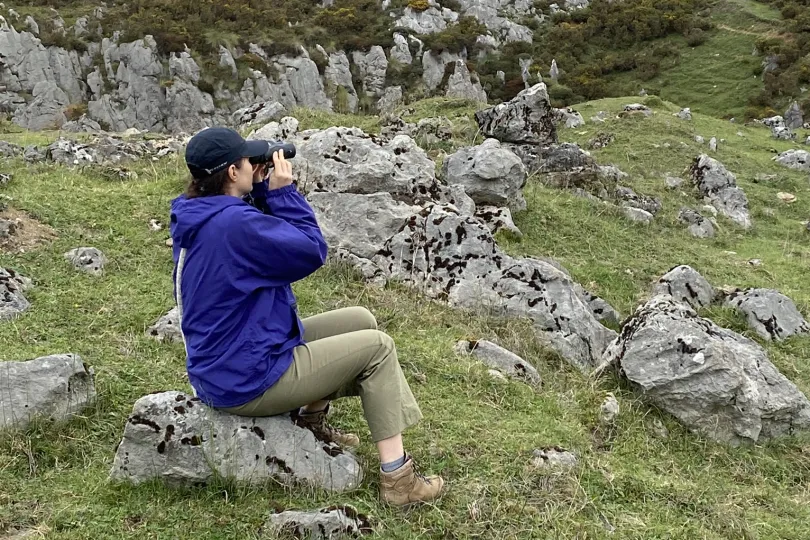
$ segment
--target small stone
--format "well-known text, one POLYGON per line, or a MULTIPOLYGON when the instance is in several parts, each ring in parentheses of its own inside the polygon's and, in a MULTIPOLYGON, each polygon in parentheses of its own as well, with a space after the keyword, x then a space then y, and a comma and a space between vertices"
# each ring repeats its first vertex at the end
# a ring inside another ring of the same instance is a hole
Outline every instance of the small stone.
POLYGON ((699 135, 696 135, 694 138, 695 141, 700 144, 704 144, 705 142, 705 138, 699 135))
POLYGON ((170 248, 173 247, 173 238, 169 238, 165 241, 165 245, 170 248))
POLYGON ((704 205, 700 208, 704 211, 711 214, 712 216, 713 217, 717 217, 718 213, 718 212, 717 208, 712 205, 704 205))
POLYGON ((551 447, 553 448, 539 449, 534 450, 532 463, 535 468, 553 468, 570 469, 578 466, 578 460, 575 454, 559 447, 551 447))
POLYGON ((601 425, 611 425, 615 424, 616 417, 619 415, 620 409, 618 401, 612 393, 609 393, 605 400, 603 402, 600 408, 600 415, 599 420, 601 425))
POLYGON ((107 263, 106 258, 100 250, 90 247, 80 247, 72 250, 64 254, 65 259, 73 264, 76 269, 83 272, 96 276, 102 275, 104 266, 107 263))
POLYGON ((287 511, 271 515, 265 524, 263 537, 284 538, 286 533, 291 537, 309 540, 338 540, 346 538, 357 538, 363 535, 371 534, 373 531, 368 517, 360 513, 354 508, 350 506, 333 506, 318 510, 306 512, 298 511, 287 511))
POLYGON ((489 369, 488 373, 492 378, 505 381, 506 377, 503 373, 499 371, 494 369, 489 369))
POLYGON ((648 427, 651 433, 656 437, 660 439, 667 439, 669 436, 669 431, 662 421, 658 418, 654 418, 649 422, 648 427))
POLYGON ((790 193, 784 192, 778 192, 777 197, 783 202, 789 204, 795 202, 797 199, 796 195, 790 193))
POLYGON ((709 146, 710 150, 716 152, 718 148, 717 138, 713 137, 710 139, 709 146))
POLYGON ((9 173, 0 173, 0 186, 6 185, 13 179, 13 175, 9 173))
POLYGON ((763 263, 761 259, 752 259, 748 261, 749 266, 750 265, 756 267, 762 266, 763 263))
POLYGON ((183 343, 183 337, 180 324, 179 310, 176 306, 160 318, 154 325, 147 329, 146 335, 160 342, 166 342, 183 343))
POLYGON ((515 354, 491 342, 484 340, 477 341, 459 341, 454 349, 458 355, 471 355, 487 365, 500 371, 509 376, 523 381, 533 385, 541 385, 541 378, 536 368, 515 354))
POLYGON ((690 108, 685 108, 680 111, 680 112, 674 115, 683 120, 692 120, 692 114, 690 108))
POLYGON ((680 188, 685 181, 685 180, 680 178, 674 177, 667 177, 665 180, 666 188, 673 190, 680 188))
POLYGON ((163 226, 162 223, 155 219, 151 219, 149 223, 149 226, 152 231, 158 231, 162 230, 163 226))
POLYGON ((638 223, 647 224, 651 223, 654 217, 651 213, 641 209, 632 207, 624 207, 623 210, 625 217, 631 221, 638 222, 638 223))

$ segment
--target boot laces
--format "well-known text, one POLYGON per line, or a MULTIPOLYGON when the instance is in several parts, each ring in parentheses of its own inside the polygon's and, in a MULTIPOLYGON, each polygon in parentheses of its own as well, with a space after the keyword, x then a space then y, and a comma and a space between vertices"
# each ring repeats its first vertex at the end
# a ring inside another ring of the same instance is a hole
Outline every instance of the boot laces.
POLYGON ((432 485, 432 481, 421 472, 418 467, 416 463, 414 461, 413 466, 413 470, 414 476, 418 478, 425 483, 429 485, 432 485))

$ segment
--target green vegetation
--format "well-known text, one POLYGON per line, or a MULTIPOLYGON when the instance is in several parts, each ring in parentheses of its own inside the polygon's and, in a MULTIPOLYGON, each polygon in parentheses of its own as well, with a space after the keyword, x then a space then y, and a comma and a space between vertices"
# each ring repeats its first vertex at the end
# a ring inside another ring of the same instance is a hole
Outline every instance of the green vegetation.
MULTIPOLYGON (((2 252, 2 263, 34 278, 36 287, 27 294, 33 305, 20 319, 0 324, 0 346, 4 360, 22 360, 57 352, 77 352, 96 370, 100 401, 83 416, 63 425, 38 424, 27 431, 0 435, 0 536, 13 528, 34 529, 50 540, 90 538, 254 538, 272 508, 306 509, 349 502, 375 518, 378 539, 453 538, 777 539, 810 537, 810 458, 807 435, 752 447, 727 448, 701 440, 612 380, 590 381, 541 346, 527 321, 487 319, 431 302, 401 287, 367 288, 351 271, 332 265, 295 286, 303 315, 354 304, 367 305, 398 344, 402 365, 425 414, 425 422, 406 433, 406 443, 421 463, 449 479, 449 493, 436 505, 401 513, 378 504, 375 454, 356 399, 336 405, 335 423, 358 432, 364 440, 359 452, 369 474, 358 492, 337 495, 272 485, 254 488, 225 484, 181 490, 151 484, 135 488, 108 484, 105 479, 133 401, 147 393, 171 389, 188 390, 182 345, 157 344, 143 332, 172 305, 171 253, 164 243, 167 231, 150 232, 149 219, 167 222, 168 202, 183 189, 184 169, 180 159, 135 165, 139 180, 124 183, 108 181, 92 170, 72 170, 47 164, 7 163, 15 179, 0 191, 14 198, 11 206, 52 227, 58 237, 24 253, 2 252), (544 379, 543 389, 535 393, 519 382, 493 380, 482 366, 453 356, 454 341, 466 337, 495 339, 536 365, 544 379), (581 467, 569 473, 534 470, 529 466, 533 449, 557 444, 581 454, 581 467), (110 259, 106 276, 96 279, 74 271, 61 256, 78 244, 100 247, 110 259), (615 433, 604 440, 594 434, 599 406, 607 391, 616 392, 622 410, 615 433), (657 438, 650 429, 654 419, 661 419, 671 432, 668 439, 657 438)), ((773 152, 790 148, 790 143, 770 139, 766 128, 750 128, 696 114, 693 123, 675 119, 676 105, 649 98, 655 117, 615 119, 622 105, 638 97, 582 103, 578 108, 586 119, 601 110, 613 113, 607 123, 562 131, 561 138, 584 144, 599 131, 614 133, 615 142, 593 153, 602 164, 614 164, 632 175, 628 184, 639 192, 662 196, 665 208, 650 227, 630 223, 601 206, 530 180, 526 190, 529 209, 514 216, 525 236, 522 242, 500 240, 509 253, 556 257, 582 282, 627 315, 648 293, 652 281, 676 264, 692 264, 716 285, 776 287, 793 298, 804 314, 810 314, 808 233, 799 222, 810 217, 808 176, 773 164, 773 152), (734 173, 750 198, 755 229, 743 233, 723 219, 716 239, 694 240, 675 219, 680 205, 701 205, 690 188, 671 192, 662 187, 665 174, 681 175, 703 148, 693 141, 694 134, 725 139, 716 156, 734 173), (795 193, 799 201, 789 206, 776 199, 779 191, 795 193), (776 174, 775 181, 756 181, 758 173, 776 174), (762 267, 747 264, 753 258, 762 259, 762 267)), ((456 136, 447 150, 479 140, 468 102, 433 99, 413 104, 408 120, 446 114, 454 121, 456 136)), ((810 392, 810 337, 765 345, 776 365, 805 392, 810 392)), ((374 132, 377 119, 295 111, 305 128, 355 124, 374 132)), ((709 313, 719 323, 751 335, 734 315, 716 308, 709 313)), ((1 138, 24 144, 45 142, 56 135, 16 133, 1 138)))

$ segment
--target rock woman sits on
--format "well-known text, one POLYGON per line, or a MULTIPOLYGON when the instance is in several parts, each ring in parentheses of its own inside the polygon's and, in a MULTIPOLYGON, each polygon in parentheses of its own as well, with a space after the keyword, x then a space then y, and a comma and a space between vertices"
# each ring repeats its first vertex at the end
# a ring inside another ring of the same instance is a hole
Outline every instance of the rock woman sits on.
POLYGON ((291 284, 315 272, 324 264, 328 249, 312 209, 293 184, 291 165, 280 151, 273 156, 273 172, 267 177, 267 165, 253 166, 248 158, 267 154, 270 145, 265 141, 245 141, 236 131, 220 127, 203 130, 192 138, 186 149, 186 162, 192 176, 186 193, 172 201, 170 230, 174 243, 174 285, 186 349, 189 380, 199 398, 212 407, 237 415, 260 417, 292 412, 298 424, 311 430, 319 439, 349 447, 360 444, 357 435, 344 433, 325 423, 331 400, 358 395, 381 460, 381 498, 395 507, 439 498, 445 484, 440 476, 425 477, 418 472, 411 457, 404 452, 401 433, 423 417, 399 365, 393 339, 377 329, 375 317, 365 308, 346 308, 300 320, 291 284))

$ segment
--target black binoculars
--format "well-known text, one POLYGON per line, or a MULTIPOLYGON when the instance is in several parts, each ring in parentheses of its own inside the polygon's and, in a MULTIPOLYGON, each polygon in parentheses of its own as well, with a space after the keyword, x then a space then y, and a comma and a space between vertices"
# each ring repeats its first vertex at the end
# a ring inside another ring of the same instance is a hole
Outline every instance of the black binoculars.
POLYGON ((251 164, 263 164, 267 163, 270 168, 274 167, 273 160, 273 156, 277 151, 282 150, 284 154, 284 159, 291 159, 295 157, 296 153, 296 148, 294 144, 275 141, 270 141, 268 150, 264 155, 252 157, 249 160, 251 164))

